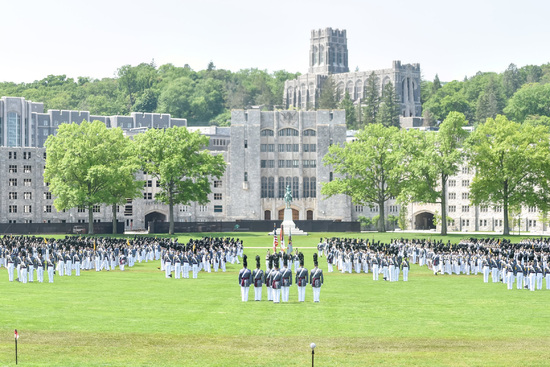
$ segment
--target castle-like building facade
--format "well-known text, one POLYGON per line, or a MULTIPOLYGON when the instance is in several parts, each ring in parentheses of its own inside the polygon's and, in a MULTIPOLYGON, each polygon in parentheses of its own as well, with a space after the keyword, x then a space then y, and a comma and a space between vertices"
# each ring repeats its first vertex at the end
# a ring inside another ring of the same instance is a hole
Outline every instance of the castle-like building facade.
POLYGON ((348 92, 352 100, 359 104, 364 97, 364 88, 370 75, 374 73, 377 78, 380 92, 388 82, 392 83, 400 102, 401 108, 401 118, 421 117, 420 83, 421 79, 420 65, 416 63, 412 64, 403 64, 399 61, 393 61, 391 68, 379 70, 349 72, 348 63, 347 35, 345 30, 326 28, 311 31, 308 74, 300 75, 297 79, 285 82, 283 101, 287 109, 292 108, 307 110, 316 108, 324 83, 331 76, 341 99, 348 92))

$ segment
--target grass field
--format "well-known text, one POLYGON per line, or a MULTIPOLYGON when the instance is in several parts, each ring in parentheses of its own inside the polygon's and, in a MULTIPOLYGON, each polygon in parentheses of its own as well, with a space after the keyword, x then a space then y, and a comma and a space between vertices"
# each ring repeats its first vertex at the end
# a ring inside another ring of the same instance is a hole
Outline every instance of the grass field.
MULTIPOLYGON (((305 304, 298 304, 296 287, 291 287, 289 304, 274 304, 266 301, 265 287, 262 302, 241 303, 237 275, 240 265, 229 265, 226 273, 199 273, 199 279, 165 279, 158 262, 138 264, 124 272, 83 272, 81 277, 57 277, 54 284, 31 284, 9 283, 5 267, 0 270, 0 366, 15 364, 13 330, 19 329, 19 364, 26 366, 305 366, 311 364, 310 342, 316 342, 315 366, 550 366, 550 306, 550 291, 508 291, 503 284, 484 284, 480 276, 434 276, 425 268, 412 267, 409 282, 374 282, 371 274, 326 274, 326 262, 323 257, 320 262, 325 272, 325 283, 321 292, 321 303, 313 303, 311 288, 307 288, 305 304)), ((307 267, 311 269, 313 248, 321 236, 365 237, 386 240, 400 236, 426 238, 422 235, 400 234, 319 234, 293 238, 294 246, 304 250, 307 267)), ((258 233, 228 234, 245 239, 245 251, 253 268, 255 254, 261 254, 263 269, 265 250, 271 247, 271 237, 258 233)), ((180 235, 180 242, 198 235, 180 235)), ((455 242, 464 236, 451 236, 451 241, 455 242)))

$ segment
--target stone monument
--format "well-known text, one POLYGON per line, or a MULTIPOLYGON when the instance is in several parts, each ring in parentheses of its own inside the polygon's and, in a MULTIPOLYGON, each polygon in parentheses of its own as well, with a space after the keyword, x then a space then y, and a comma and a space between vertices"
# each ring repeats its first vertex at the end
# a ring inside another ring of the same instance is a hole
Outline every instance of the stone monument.
MULTIPOLYGON (((290 185, 287 185, 286 190, 284 197, 285 204, 284 215, 282 226, 284 229, 284 233, 288 236, 289 234, 296 235, 307 235, 307 233, 303 231, 296 227, 296 225, 293 220, 292 210, 291 207, 291 203, 293 199, 292 193, 290 185)), ((276 229, 278 236, 280 233, 280 228, 276 229)))

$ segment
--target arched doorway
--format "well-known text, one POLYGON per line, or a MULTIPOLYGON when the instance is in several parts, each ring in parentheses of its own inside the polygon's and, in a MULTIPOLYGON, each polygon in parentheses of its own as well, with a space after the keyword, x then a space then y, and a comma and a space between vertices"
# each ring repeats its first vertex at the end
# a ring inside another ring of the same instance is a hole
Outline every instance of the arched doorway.
MULTIPOLYGON (((299 220, 299 211, 295 209, 292 209, 292 220, 295 221, 299 220)), ((279 220, 284 220, 284 209, 280 209, 278 214, 279 220)))
POLYGON ((421 212, 416 215, 415 220, 415 229, 422 230, 436 229, 436 226, 434 223, 434 214, 429 212, 421 212))
POLYGON ((166 220, 166 215, 163 214, 159 212, 151 212, 145 216, 145 222, 146 224, 150 222, 165 222, 166 220))
POLYGON ((268 221, 271 220, 271 212, 270 210, 266 210, 264 213, 264 219, 268 221))
POLYGON ((306 215, 306 219, 309 220, 313 220, 313 211, 311 210, 307 210, 306 215))

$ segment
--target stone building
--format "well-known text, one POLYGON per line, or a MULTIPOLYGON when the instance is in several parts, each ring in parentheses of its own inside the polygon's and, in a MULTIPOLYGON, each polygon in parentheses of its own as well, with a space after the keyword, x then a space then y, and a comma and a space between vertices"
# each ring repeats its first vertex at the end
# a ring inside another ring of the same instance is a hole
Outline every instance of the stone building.
POLYGON ((283 103, 287 109, 294 108, 305 110, 316 108, 324 84, 328 77, 332 77, 341 98, 343 98, 345 91, 349 92, 351 99, 359 103, 364 96, 364 88, 368 78, 373 73, 377 76, 380 93, 388 81, 392 83, 401 104, 401 117, 421 117, 420 85, 421 77, 420 65, 416 63, 412 64, 403 64, 399 61, 394 61, 389 69, 349 72, 348 63, 347 35, 345 30, 326 28, 311 31, 308 73, 301 75, 297 79, 285 82, 283 103))

